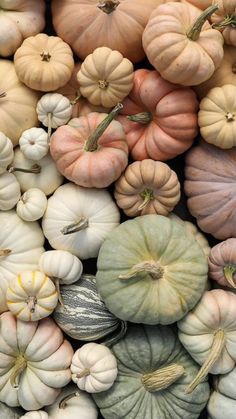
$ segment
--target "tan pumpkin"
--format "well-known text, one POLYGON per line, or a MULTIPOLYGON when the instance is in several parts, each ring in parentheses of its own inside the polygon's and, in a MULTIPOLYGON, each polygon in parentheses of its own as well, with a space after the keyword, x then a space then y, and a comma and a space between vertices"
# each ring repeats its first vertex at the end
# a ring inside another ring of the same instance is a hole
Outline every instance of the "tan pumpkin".
POLYGON ((27 38, 16 52, 14 56, 14 63, 16 72, 19 78, 24 84, 33 89, 46 92, 53 91, 66 84, 71 77, 74 66, 73 54, 70 47, 58 37, 54 36, 49 36, 43 32, 37 35, 27 38))
POLYGON ((236 47, 236 28, 235 30, 236 22, 236 0, 213 0, 213 3, 216 3, 218 5, 218 9, 211 17, 211 22, 213 23, 212 27, 221 30, 224 38, 225 43, 236 47))
POLYGON ((116 181, 114 194, 117 204, 124 212, 128 216, 135 216, 147 214, 158 214, 166 216, 171 212, 180 199, 180 184, 176 174, 167 164, 149 159, 146 159, 142 161, 137 161, 129 165, 119 179, 116 181))

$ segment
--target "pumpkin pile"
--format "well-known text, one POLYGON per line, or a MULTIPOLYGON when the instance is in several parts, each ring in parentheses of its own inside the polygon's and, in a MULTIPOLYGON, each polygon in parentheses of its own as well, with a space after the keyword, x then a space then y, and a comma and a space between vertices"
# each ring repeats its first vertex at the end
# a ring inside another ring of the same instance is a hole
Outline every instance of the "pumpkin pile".
POLYGON ((1 22, 0 51, 0 419, 199 419, 234 419, 236 406, 236 75, 236 0, 85 0, 0 0, 1 22))

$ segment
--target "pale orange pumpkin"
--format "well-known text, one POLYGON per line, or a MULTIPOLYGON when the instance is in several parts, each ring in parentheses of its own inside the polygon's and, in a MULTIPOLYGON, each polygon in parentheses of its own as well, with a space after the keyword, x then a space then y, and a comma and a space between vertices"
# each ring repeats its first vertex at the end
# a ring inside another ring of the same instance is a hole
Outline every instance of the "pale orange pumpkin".
POLYGON ((235 29, 236 23, 236 0, 213 0, 213 3, 217 4, 219 8, 211 17, 212 27, 221 30, 224 38, 225 43, 236 47, 236 27, 235 29))
POLYGON ((195 94, 191 88, 173 84, 165 80, 155 71, 144 69, 135 70, 134 81, 134 86, 129 96, 124 100, 122 114, 118 118, 125 130, 130 151, 134 160, 141 160, 149 158, 162 161, 170 159, 186 151, 192 144, 194 139, 198 132, 197 120, 198 102, 195 94))

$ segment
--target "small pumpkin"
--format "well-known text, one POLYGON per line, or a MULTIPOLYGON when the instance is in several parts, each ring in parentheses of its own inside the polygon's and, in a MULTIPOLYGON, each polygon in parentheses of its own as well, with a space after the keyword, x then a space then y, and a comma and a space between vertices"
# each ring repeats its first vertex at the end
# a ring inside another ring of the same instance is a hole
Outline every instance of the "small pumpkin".
POLYGON ((35 221, 41 218, 44 214, 47 207, 47 199, 45 193, 39 189, 35 188, 30 188, 23 194, 17 203, 16 210, 17 213, 19 217, 26 221, 31 221, 29 222, 35 221))
POLYGON ((44 33, 40 33, 34 36, 31 36, 24 40, 21 46, 17 50, 14 56, 14 64, 16 72, 20 80, 27 86, 33 89, 45 92, 53 91, 66 84, 71 77, 74 66, 73 54, 71 48, 63 40, 56 36, 50 36, 44 33))
POLYGON ((4 133, 0 132, 0 174, 1 174, 5 172, 12 161, 14 157, 13 146, 11 141, 4 133))
POLYGON ((21 416, 21 418, 19 419, 49 419, 49 417, 47 413, 47 412, 41 410, 39 411, 31 411, 26 413, 25 415, 21 416))
POLYGON ((16 204, 20 198, 21 193, 20 192, 20 185, 16 178, 13 174, 6 172, 1 174, 0 175, 0 210, 3 211, 9 210, 13 208, 16 204))
POLYGON ((91 342, 84 345, 74 353, 71 364, 72 380, 78 387, 79 389, 87 391, 89 393, 96 393, 108 390, 113 384, 117 376, 118 371, 117 368, 117 362, 115 357, 109 348, 101 344, 91 342))
POLYGON ((226 240, 219 243, 212 248, 210 252, 208 264, 209 266, 209 276, 218 283, 222 286, 224 286, 236 288, 235 276, 236 272, 236 238, 230 238, 226 240))
POLYGON ((216 11, 211 17, 212 27, 220 30, 224 38, 224 42, 235 47, 236 45, 236 33, 235 29, 236 21, 236 4, 235 0, 216 0, 212 1, 218 5, 218 9, 216 11))
POLYGON ((223 416, 226 419, 231 419, 234 417, 236 406, 236 394, 235 390, 236 384, 236 367, 226 374, 214 377, 213 384, 213 391, 208 402, 207 407, 207 411, 209 415, 209 419, 222 419, 223 416))
POLYGON ((22 152, 26 158, 32 160, 37 161, 41 159, 48 154, 49 147, 48 142, 48 135, 45 131, 44 129, 40 128, 33 127, 23 132, 19 140, 19 145, 22 152))

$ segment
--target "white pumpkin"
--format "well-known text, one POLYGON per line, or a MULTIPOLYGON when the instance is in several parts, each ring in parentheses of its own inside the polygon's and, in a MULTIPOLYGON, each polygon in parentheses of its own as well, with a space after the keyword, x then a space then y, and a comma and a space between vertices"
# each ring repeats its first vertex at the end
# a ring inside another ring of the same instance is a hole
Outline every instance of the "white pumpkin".
POLYGON ((16 204, 20 198, 21 193, 20 190, 20 185, 16 178, 13 174, 7 172, 0 174, 0 210, 4 211, 12 209, 16 204))
MULTIPOLYGON (((9 310, 6 301, 6 292, 9 285, 9 281, 1 274, 0 275, 0 314, 4 312, 9 310)), ((1 260, 1 256, 0 258, 1 260)))
POLYGON ((47 208, 42 221, 42 226, 44 234, 51 246, 55 249, 68 251, 82 259, 97 257, 101 245, 110 231, 116 227, 119 223, 120 217, 120 213, 109 192, 104 189, 84 188, 70 182, 59 187, 49 199, 47 208))
POLYGON ((9 311, 0 315, 0 357, 1 361, 0 378, 0 400, 10 406, 20 406, 27 410, 37 410, 54 402, 60 391, 60 389, 69 383, 71 379, 70 366, 73 355, 73 350, 70 343, 65 339, 62 332, 50 317, 43 319, 38 322, 24 322, 14 317, 9 311))
POLYGON ((79 389, 87 391, 89 393, 96 393, 108 390, 113 384, 117 376, 118 371, 116 359, 109 348, 101 344, 91 342, 84 345, 74 353, 71 365, 72 379, 79 389))
POLYGON ((55 286, 52 280, 42 272, 38 271, 24 271, 17 275, 10 283, 6 293, 6 298, 8 309, 18 318, 23 321, 37 321, 50 315, 55 308, 58 302, 58 294, 55 286))
POLYGON ((32 160, 27 159, 22 152, 18 146, 15 150, 13 164, 13 168, 11 169, 14 173, 21 187, 21 191, 24 192, 31 188, 37 188, 43 191, 45 195, 49 195, 55 191, 62 183, 64 178, 58 171, 54 162, 49 153, 40 160, 36 162, 32 160), (33 168, 34 173, 31 172, 32 168, 33 168), (30 173, 24 171, 29 171, 30 173))
POLYGON ((24 415, 19 418, 21 419, 49 419, 49 418, 48 414, 44 411, 40 410, 41 411, 32 411, 28 412, 24 415))
POLYGON ((215 377, 213 381, 213 389, 216 391, 213 391, 208 402, 207 409, 209 415, 209 419, 231 419, 235 417, 236 405, 236 368, 235 368, 229 372, 229 373, 215 377))
POLYGON ((45 156, 46 156, 49 150, 48 138, 48 134, 45 130, 41 128, 33 127, 23 132, 19 140, 19 145, 22 152, 27 159, 31 159, 32 160, 37 161, 41 159, 45 156))
POLYGON ((26 221, 30 222, 35 221, 41 218, 44 214, 46 210, 47 206, 47 198, 44 192, 37 188, 30 188, 23 194, 17 203, 16 210, 19 217, 26 221))
POLYGON ((7 168, 13 160, 14 156, 13 146, 12 142, 4 133, 0 132, 0 174, 4 173, 5 172, 7 168))

